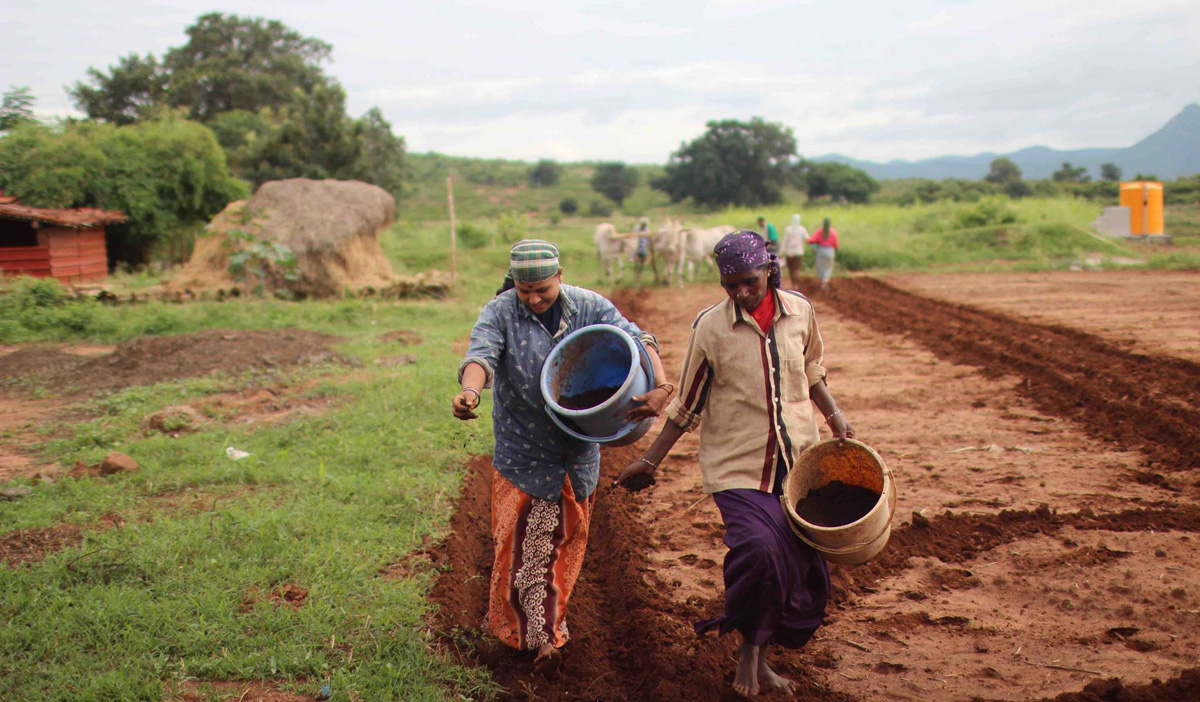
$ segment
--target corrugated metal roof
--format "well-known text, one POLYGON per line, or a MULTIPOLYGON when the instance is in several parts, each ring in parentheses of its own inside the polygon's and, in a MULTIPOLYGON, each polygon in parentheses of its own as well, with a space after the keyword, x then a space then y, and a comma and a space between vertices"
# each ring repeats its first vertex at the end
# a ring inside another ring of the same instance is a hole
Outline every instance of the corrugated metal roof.
POLYGON ((0 202, 0 216, 5 218, 39 222, 74 228, 83 228, 127 222, 128 217, 124 213, 90 208, 53 209, 33 207, 21 204, 0 202))

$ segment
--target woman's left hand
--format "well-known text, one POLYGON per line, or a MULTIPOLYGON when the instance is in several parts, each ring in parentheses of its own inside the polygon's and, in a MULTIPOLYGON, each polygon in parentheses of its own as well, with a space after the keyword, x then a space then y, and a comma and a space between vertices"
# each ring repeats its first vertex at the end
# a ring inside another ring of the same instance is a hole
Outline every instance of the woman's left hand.
POLYGON ((855 438, 855 430, 843 414, 839 412, 827 420, 830 429, 836 438, 842 439, 851 438, 855 438))
POLYGON ((656 417, 660 414, 670 399, 670 394, 666 388, 658 387, 644 394, 632 398, 633 402, 638 403, 626 413, 629 420, 639 420, 656 417))

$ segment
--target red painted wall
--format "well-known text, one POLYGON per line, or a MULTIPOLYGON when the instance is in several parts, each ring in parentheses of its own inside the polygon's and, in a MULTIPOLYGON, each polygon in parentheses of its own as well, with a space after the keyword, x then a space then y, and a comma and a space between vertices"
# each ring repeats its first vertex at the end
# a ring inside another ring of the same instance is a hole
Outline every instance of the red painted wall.
POLYGON ((107 274, 107 259, 103 227, 80 229, 48 226, 38 230, 38 245, 26 247, 0 247, 0 269, 7 275, 23 274, 38 277, 52 276, 63 282, 83 282, 103 279, 107 274))

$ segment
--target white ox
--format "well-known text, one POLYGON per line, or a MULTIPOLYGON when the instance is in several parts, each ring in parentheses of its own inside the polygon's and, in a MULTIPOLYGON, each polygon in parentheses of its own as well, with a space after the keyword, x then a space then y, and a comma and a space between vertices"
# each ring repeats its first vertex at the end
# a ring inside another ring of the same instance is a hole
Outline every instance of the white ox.
POLYGON ((601 270, 606 282, 611 282, 614 262, 617 270, 616 280, 621 281, 623 274, 623 259, 627 257, 630 244, 628 240, 617 237, 616 228, 610 223, 603 223, 598 225, 594 233, 594 241, 601 270))
POLYGON ((682 287, 683 281, 677 275, 683 251, 683 241, 681 220, 668 218, 651 238, 653 255, 662 265, 662 273, 667 285, 671 284, 673 276, 678 279, 678 285, 682 287))
POLYGON ((713 250, 722 237, 729 233, 738 230, 731 225, 721 225, 716 227, 701 229, 689 229, 683 230, 682 241, 682 254, 679 258, 679 268, 678 273, 681 285, 686 270, 688 282, 695 280, 695 269, 702 260, 708 269, 716 268, 713 258, 713 250))

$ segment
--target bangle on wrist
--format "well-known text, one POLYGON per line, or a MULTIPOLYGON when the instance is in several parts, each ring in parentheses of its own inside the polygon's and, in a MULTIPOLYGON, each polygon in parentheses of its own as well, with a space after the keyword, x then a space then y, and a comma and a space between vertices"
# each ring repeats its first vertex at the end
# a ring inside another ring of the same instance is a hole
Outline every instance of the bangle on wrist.
POLYGON ((637 460, 646 464, 650 466, 655 469, 659 467, 657 463, 652 462, 644 457, 639 457, 637 460))
POLYGON ((839 409, 827 416, 825 418, 827 422, 829 421, 835 416, 843 413, 841 409, 839 409))
POLYGON ((472 408, 478 405, 481 400, 481 393, 473 388, 467 387, 462 388, 462 392, 472 392, 475 396, 475 401, 472 408))
POLYGON ((669 396, 673 394, 675 390, 675 386, 669 382, 665 382, 656 386, 654 389, 666 389, 669 396))

